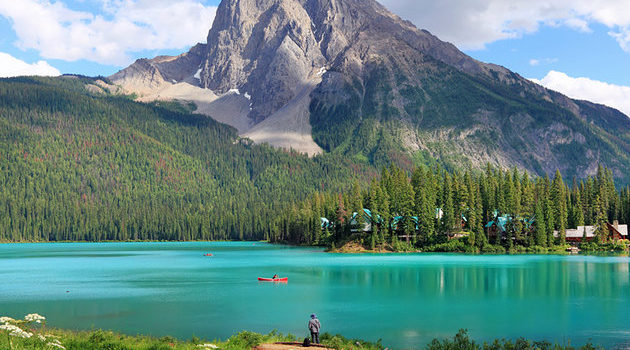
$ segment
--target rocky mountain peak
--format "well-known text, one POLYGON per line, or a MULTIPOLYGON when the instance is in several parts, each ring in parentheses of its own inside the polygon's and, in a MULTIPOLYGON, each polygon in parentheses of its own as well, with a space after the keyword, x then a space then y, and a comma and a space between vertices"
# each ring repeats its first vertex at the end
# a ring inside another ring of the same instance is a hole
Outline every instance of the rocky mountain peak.
POLYGON ((489 163, 502 167, 518 166, 539 173, 572 168, 574 173, 591 174, 602 157, 612 157, 621 150, 630 152, 630 121, 620 113, 582 101, 575 101, 537 85, 502 67, 477 61, 445 42, 393 14, 374 0, 222 0, 205 44, 199 44, 181 56, 139 60, 110 79, 128 91, 141 95, 141 100, 175 99, 195 102, 199 112, 237 128, 240 134, 257 142, 314 154, 324 151, 339 152, 377 164, 408 163, 429 157, 461 165, 464 158, 474 167, 489 163), (589 141, 609 145, 603 138, 614 139, 615 148, 589 149, 589 141), (622 137, 605 132, 611 124, 625 130, 622 137), (584 155, 579 167, 566 160, 577 154, 584 155))
POLYGON ((299 1, 293 0, 231 0, 222 2, 219 6, 214 24, 209 34, 206 55, 202 67, 201 86, 223 94, 234 88, 247 93, 252 97, 253 108, 250 117, 256 121, 261 121, 285 105, 296 96, 302 85, 316 74, 326 63, 315 35, 315 28, 308 13, 299 1))
POLYGON ((392 49, 404 50, 396 54, 409 56, 409 50, 427 54, 468 71, 477 73, 489 70, 484 65, 468 57, 451 45, 440 41, 428 32, 419 30, 410 23, 400 19, 374 0, 223 0, 218 7, 214 22, 207 38, 207 44, 200 44, 181 56, 170 58, 161 57, 151 60, 140 60, 133 66, 113 76, 114 81, 133 90, 145 92, 162 87, 167 84, 184 82, 210 90, 219 95, 234 91, 245 93, 251 98, 251 109, 248 116, 254 124, 261 122, 285 106, 303 91, 304 86, 320 79, 325 71, 332 67, 337 70, 350 70, 360 75, 366 61, 393 54, 392 49))

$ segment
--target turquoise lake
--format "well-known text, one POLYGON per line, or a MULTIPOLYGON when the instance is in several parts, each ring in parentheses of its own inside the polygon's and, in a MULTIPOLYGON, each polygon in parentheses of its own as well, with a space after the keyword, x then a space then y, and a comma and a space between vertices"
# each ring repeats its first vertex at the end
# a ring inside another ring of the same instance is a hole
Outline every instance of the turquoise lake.
POLYGON ((417 349, 434 338, 451 337, 461 328, 467 328, 474 340, 521 337, 577 344, 589 341, 610 348, 630 348, 630 259, 626 257, 570 256, 480 256, 437 254, 383 255, 345 255, 324 253, 321 249, 298 248, 251 243, 196 243, 0 244, 0 316, 20 317, 33 312, 47 316, 49 326, 74 329, 104 328, 131 334, 172 335, 187 340, 193 335, 206 339, 225 338, 243 329, 266 333, 274 329, 304 338, 309 315, 314 312, 320 317, 323 331, 375 341, 381 338, 386 346, 396 349, 417 349), (257 277, 270 277, 275 273, 289 278, 288 284, 258 283, 257 277))

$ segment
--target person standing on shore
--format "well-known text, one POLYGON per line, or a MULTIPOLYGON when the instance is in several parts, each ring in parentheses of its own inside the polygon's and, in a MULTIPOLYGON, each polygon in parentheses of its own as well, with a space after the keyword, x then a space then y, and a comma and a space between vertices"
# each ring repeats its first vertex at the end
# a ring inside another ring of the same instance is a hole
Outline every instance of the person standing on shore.
POLYGON ((312 343, 319 344, 319 337, 320 329, 321 327, 320 322, 315 314, 310 315, 311 319, 309 320, 308 327, 311 334, 312 343))

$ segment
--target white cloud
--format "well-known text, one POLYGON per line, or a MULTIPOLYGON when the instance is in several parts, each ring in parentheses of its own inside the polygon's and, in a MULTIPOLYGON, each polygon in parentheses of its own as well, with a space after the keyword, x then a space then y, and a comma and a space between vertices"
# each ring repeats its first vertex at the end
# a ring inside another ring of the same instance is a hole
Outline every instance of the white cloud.
POLYGON ((379 0, 384 5, 417 25, 434 33, 443 40, 449 41, 464 49, 482 49, 489 43, 504 39, 519 37, 525 34, 536 32, 542 25, 557 26, 566 26, 584 32, 591 31, 589 25, 596 23, 606 25, 624 50, 630 52, 630 5, 628 0, 489 0, 379 0))
POLYGON ((40 76, 58 76, 61 74, 59 70, 51 66, 46 61, 41 61, 31 64, 29 64, 10 55, 9 54, 0 52, 0 77, 33 76, 37 75, 40 76))
POLYGON ((620 29, 617 31, 612 31, 608 34, 615 38, 624 51, 629 52, 630 52, 630 27, 626 28, 620 29))
POLYGON ((44 0, 0 0, 0 15, 9 18, 18 38, 17 44, 20 48, 37 50, 42 57, 70 61, 84 59, 104 64, 123 65, 130 63, 130 53, 146 50, 179 49, 205 41, 216 11, 216 7, 206 6, 195 0, 101 0, 103 13, 99 14, 72 10, 60 1, 44 0))
POLYGON ((591 101, 609 106, 617 109, 630 117, 630 86, 625 86, 615 85, 582 77, 578 78, 571 77, 564 73, 555 71, 550 71, 542 80, 531 79, 531 80, 549 89, 560 92, 572 98, 591 101))

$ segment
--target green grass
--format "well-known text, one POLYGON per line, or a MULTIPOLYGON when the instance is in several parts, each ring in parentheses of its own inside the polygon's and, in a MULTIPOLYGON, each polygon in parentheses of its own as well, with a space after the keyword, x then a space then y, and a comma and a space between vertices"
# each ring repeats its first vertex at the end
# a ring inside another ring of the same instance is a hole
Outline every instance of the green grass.
MULTIPOLYGON (((189 350, 211 349, 215 347, 203 345, 211 344, 219 349, 231 350, 250 349, 260 344, 267 343, 294 341, 295 337, 290 335, 286 335, 273 331, 266 335, 245 331, 237 334, 224 341, 218 340, 207 341, 194 337, 189 340, 182 340, 167 336, 159 338, 141 335, 130 336, 102 330, 82 331, 73 331, 53 329, 41 333, 55 336, 67 350, 189 350)), ((36 334, 28 339, 12 338, 13 350, 34 349, 54 349, 55 347, 46 344, 51 340, 42 341, 36 334)), ((0 349, 10 349, 6 331, 0 334, 0 349)))
POLYGON ((428 350, 578 350, 587 350, 604 349, 589 344, 579 347, 568 345, 553 344, 546 341, 533 341, 522 338, 515 340, 498 339, 488 343, 478 343, 470 339, 466 330, 461 330, 451 339, 445 339, 441 340, 435 339, 425 348, 428 350))
MULTIPOLYGON (((203 340, 194 336, 188 340, 182 340, 167 336, 159 338, 141 335, 131 336, 103 330, 81 331, 74 331, 55 329, 49 329, 45 331, 32 329, 34 335, 30 338, 26 339, 11 337, 13 350, 40 349, 62 349, 47 344, 54 339, 58 339, 60 344, 67 350, 195 350, 211 349, 234 350, 248 350, 259 345, 280 342, 295 342, 299 340, 291 334, 285 335, 276 331, 271 332, 265 335, 247 331, 240 332, 225 340, 203 340), (42 341, 37 335, 47 335, 48 340, 42 341)), ((348 339, 340 335, 333 335, 325 333, 320 336, 320 340, 323 345, 335 349, 354 349, 358 348, 370 350, 383 350, 384 346, 380 342, 372 343, 357 339, 348 339)), ((10 349, 9 338, 6 332, 0 331, 0 349, 10 349)))
MULTIPOLYGON (((103 330, 81 331, 73 331, 54 329, 50 329, 40 333, 54 336, 45 341, 40 340, 37 335, 38 330, 30 339, 12 338, 12 350, 39 349, 62 349, 45 344, 56 338, 66 350, 196 350, 211 349, 236 350, 248 350, 265 343, 286 342, 296 342, 295 336, 283 334, 273 331, 266 335, 245 331, 239 333, 224 341, 218 340, 208 341, 194 337, 189 340, 181 340, 168 336, 159 338, 139 335, 135 336, 130 336, 103 330)), ((461 330, 453 338, 441 339, 435 339, 424 348, 428 350, 535 350, 589 350, 602 349, 589 344, 579 347, 568 345, 553 344, 546 341, 533 341, 522 338, 515 340, 498 339, 488 343, 478 343, 471 339, 466 330, 461 330)), ((376 343, 355 339, 349 339, 342 336, 325 333, 320 336, 321 343, 329 348, 343 350, 357 349, 374 350, 385 350, 384 346, 380 340, 376 343)), ((11 349, 8 340, 7 332, 0 331, 0 349, 11 349)))

